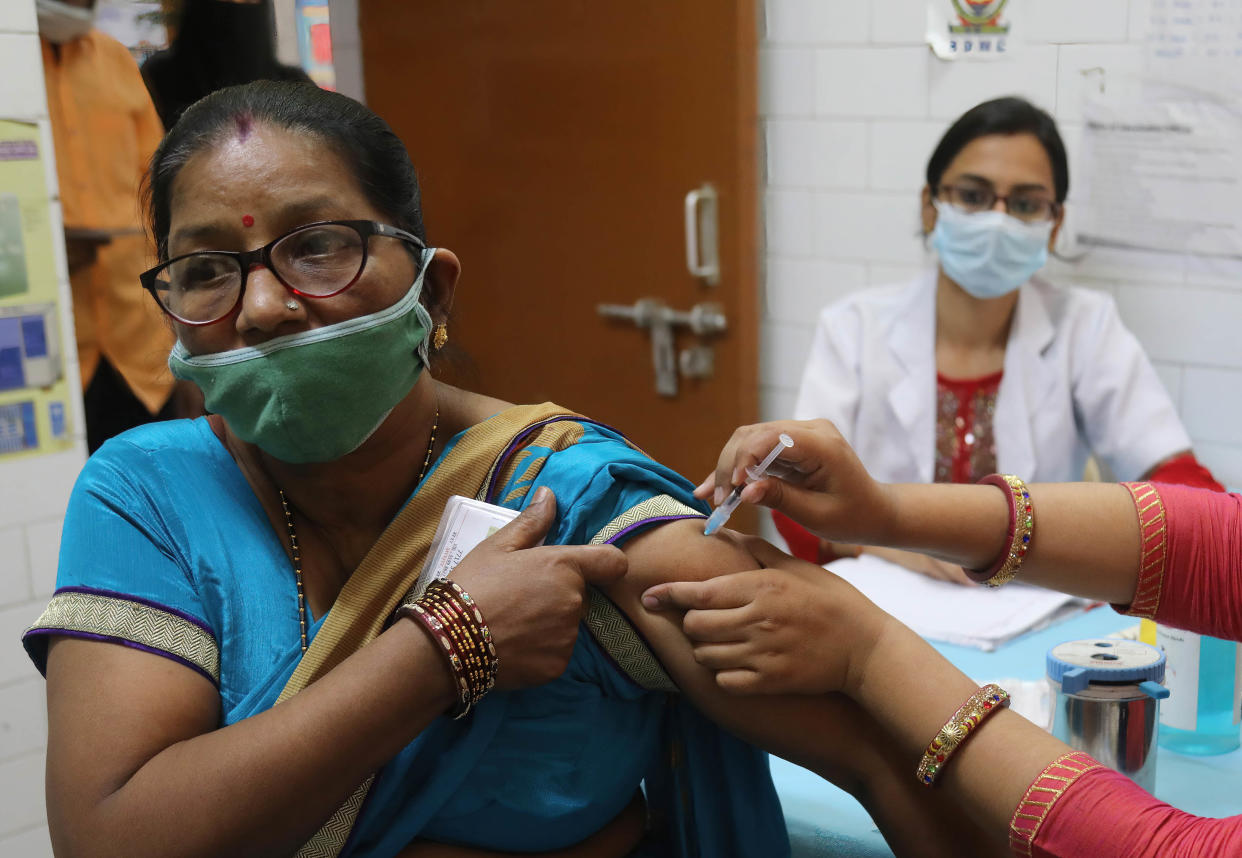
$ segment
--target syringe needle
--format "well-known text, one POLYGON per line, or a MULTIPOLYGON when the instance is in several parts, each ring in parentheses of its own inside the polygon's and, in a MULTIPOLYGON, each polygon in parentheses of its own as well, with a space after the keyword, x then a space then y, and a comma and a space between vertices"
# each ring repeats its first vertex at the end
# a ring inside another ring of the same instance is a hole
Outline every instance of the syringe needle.
POLYGON ((734 487, 723 503, 713 511, 706 522, 704 534, 711 535, 723 526, 741 502, 740 495, 745 486, 766 476, 769 469, 783 450, 793 446, 793 439, 783 432, 779 437, 778 442, 765 458, 757 465, 747 469, 747 478, 742 484, 734 487))

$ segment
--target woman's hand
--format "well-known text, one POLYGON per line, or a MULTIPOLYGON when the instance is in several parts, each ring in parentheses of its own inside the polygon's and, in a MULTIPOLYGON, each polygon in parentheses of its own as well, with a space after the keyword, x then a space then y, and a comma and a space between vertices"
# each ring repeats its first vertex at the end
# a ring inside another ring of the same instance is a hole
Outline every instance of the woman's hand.
POLYGON ((795 441, 770 468, 770 476, 748 485, 740 495, 743 501, 776 509, 825 539, 874 544, 881 541, 892 520, 892 504, 885 487, 872 479, 837 429, 827 420, 806 421, 777 421, 738 428, 721 452, 716 470, 695 489, 696 496, 719 504, 732 486, 741 485, 747 478, 746 468, 756 464, 772 449, 781 433, 787 434, 795 441))
POLYGON ((568 664, 585 606, 586 584, 606 584, 624 577, 628 566, 624 553, 612 546, 558 546, 536 547, 551 527, 556 514, 556 501, 551 491, 541 487, 521 515, 470 551, 449 576, 474 598, 490 628, 500 662, 497 684, 504 689, 539 685, 559 677, 568 664))
POLYGON ((765 568, 730 574, 699 582, 673 582, 650 587, 641 598, 647 610, 685 609, 681 627, 692 642, 697 662, 718 672, 715 679, 723 689, 738 693, 793 693, 816 694, 838 691, 849 693, 858 686, 868 655, 888 623, 896 622, 845 581, 818 566, 788 556, 761 540, 753 539, 746 546, 765 568))

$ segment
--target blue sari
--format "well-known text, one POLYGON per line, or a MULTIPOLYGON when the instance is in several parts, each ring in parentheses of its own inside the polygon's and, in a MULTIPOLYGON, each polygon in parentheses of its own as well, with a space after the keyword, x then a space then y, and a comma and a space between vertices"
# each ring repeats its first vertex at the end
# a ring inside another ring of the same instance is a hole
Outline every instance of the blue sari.
MULTIPOLYGON (((370 858, 394 855, 418 838, 500 851, 535 852, 561 849, 586 839, 618 815, 643 783, 655 824, 649 854, 686 856, 789 855, 788 841, 765 755, 725 733, 674 694, 659 691, 661 668, 652 682, 600 643, 599 631, 583 624, 566 673, 546 686, 488 695, 468 720, 437 719, 376 774, 340 854, 370 858)), ((48 636, 63 635, 111 641, 169 657, 207 676, 221 692, 222 727, 271 708, 302 659, 293 573, 287 555, 252 490, 204 419, 146 425, 110 442, 88 461, 73 492, 63 531, 57 594, 23 640, 36 664, 43 669, 48 636)), ((656 523, 703 514, 684 479, 646 457, 605 426, 577 420, 573 444, 544 447, 537 432, 507 451, 508 467, 497 471, 488 484, 488 499, 519 510, 540 485, 555 491, 559 511, 547 544, 619 543, 656 523)), ((421 487, 454 456, 462 435, 452 439, 421 487)), ((626 622, 601 594, 592 593, 612 626, 626 622)), ((311 618, 308 639, 313 641, 329 614, 311 618)))

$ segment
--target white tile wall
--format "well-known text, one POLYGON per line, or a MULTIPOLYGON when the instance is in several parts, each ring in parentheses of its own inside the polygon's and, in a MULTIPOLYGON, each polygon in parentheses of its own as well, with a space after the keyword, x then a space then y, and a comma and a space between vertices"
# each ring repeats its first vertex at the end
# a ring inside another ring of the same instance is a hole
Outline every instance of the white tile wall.
POLYGON ((814 86, 815 54, 812 48, 781 48, 777 49, 764 49, 760 51, 760 109, 766 117, 791 116, 811 116, 814 108, 814 86))
POLYGON ((1182 391, 1182 402, 1183 414, 1188 431, 1196 438, 1215 443, 1230 443, 1236 436, 1238 429, 1242 424, 1242 374, 1235 370, 1192 366, 1188 366, 1183 370, 1182 391))
POLYGON ((46 826, 40 824, 7 837, 0 838, 0 855, 11 856, 21 856, 21 858, 54 858, 46 826))
POLYGON ((852 260, 917 264, 923 255, 918 196, 913 193, 907 194, 867 192, 838 192, 815 195, 812 246, 830 260, 852 260))
POLYGON ((1046 42, 1079 44, 1086 43, 1093 44, 1128 41, 1129 0, 1091 0, 1085 3, 1080 0, 1037 0, 1037 2, 1016 4, 1013 14, 1019 27, 1019 40, 1027 44, 1046 42))
POLYGON ((926 30, 926 0, 889 0, 870 4, 872 11, 871 44, 906 44, 921 45, 924 41, 926 30))
POLYGON ((771 186, 798 185, 820 188, 862 189, 866 184, 867 144, 868 136, 866 124, 861 121, 829 121, 810 119, 772 119, 767 124, 766 146, 768 161, 768 181, 771 186))
MULTIPOLYGON (((1002 61, 947 63, 936 59, 924 44, 927 0, 895 0, 866 4, 766 0, 767 32, 760 49, 761 109, 765 122, 767 189, 764 216, 767 243, 760 406, 769 419, 789 416, 809 335, 807 321, 845 289, 903 281, 915 275, 926 260, 918 232, 918 196, 927 157, 950 121, 981 100, 1008 94, 1024 95, 1057 116, 1070 156, 1071 188, 1082 188, 1080 139, 1085 95, 1090 87, 1117 86, 1142 70, 1149 0, 1042 0, 1013 4, 1012 52, 1002 61), (859 124, 866 128, 860 152, 859 124), (866 23, 857 10, 867 7, 866 23)), ((1188 425, 1199 455, 1227 485, 1242 486, 1242 349, 1236 332, 1242 320, 1242 263, 1206 265, 1175 257, 1080 248, 1067 241, 1061 249, 1072 260, 1052 262, 1047 271, 1055 279, 1106 290, 1115 297, 1124 320, 1144 344, 1188 425)))
MULTIPOLYGON (((1004 59, 986 62, 942 62, 925 51, 925 79, 930 91, 929 100, 930 115, 943 121, 944 128, 961 114, 979 102, 1002 95, 1019 95, 1050 111, 1056 108, 1058 46, 1025 46, 1017 48, 1004 59), (979 73, 981 65, 986 65, 986 74, 979 73)), ((920 157, 925 161, 931 152, 923 152, 920 157)))
POLYGON ((924 184, 925 165, 909 156, 912 150, 922 150, 930 153, 944 131, 943 123, 933 120, 874 120, 869 124, 867 186, 872 189, 898 191, 909 195, 918 193, 924 184))
MULTIPOLYGON (((42 74, 33 75, 29 72, 31 68, 41 69, 41 49, 38 37, 30 32, 10 32, 0 31, 0 105, 6 118, 26 120, 32 120, 46 116, 46 99, 42 74)), ((25 6, 26 0, 9 0, 25 6)))
POLYGON ((786 44, 800 43, 807 44, 857 43, 867 40, 870 22, 869 3, 832 3, 821 0, 768 0, 766 7, 766 33, 769 40, 786 44))
POLYGON ((866 282, 866 266, 858 263, 833 262, 814 258, 793 258, 771 257, 767 265, 767 281, 781 283, 783 288, 766 291, 766 311, 769 318, 775 321, 804 325, 815 318, 807 315, 807 308, 830 303, 862 287, 866 282))
POLYGON ((34 4, 18 0, 15 2, 6 2, 0 5, 0 33, 37 33, 37 23, 34 4))
POLYGON ((769 253, 779 253, 805 255, 812 252, 812 224, 813 198, 811 192, 799 191, 768 190, 765 196, 765 224, 766 248, 769 253))
POLYGON ((927 115, 928 90, 926 83, 927 50, 919 47, 877 47, 822 48, 816 54, 815 103, 817 114, 822 116, 869 117, 923 117, 927 115))
MULTIPOLYGON (((46 740, 45 685, 28 660, 19 642, 20 633, 37 617, 53 587, 61 521, 69 491, 85 458, 80 445, 75 451, 0 462, 0 594, 0 855, 39 858, 51 855, 44 803, 43 775, 46 740)), ((60 218, 39 44, 33 0, 0 0, 0 117, 39 121, 42 129, 42 149, 48 168, 51 229, 59 236, 60 218)), ((56 248, 67 370, 72 390, 78 385, 68 286, 62 243, 57 240, 56 248)), ((82 427, 80 403, 73 404, 74 427, 82 427)))
POLYGON ((31 582, 28 574, 24 574, 29 567, 27 556, 25 529, 20 526, 0 526, 0 564, 0 604, 10 604, 28 600, 31 595, 31 582))

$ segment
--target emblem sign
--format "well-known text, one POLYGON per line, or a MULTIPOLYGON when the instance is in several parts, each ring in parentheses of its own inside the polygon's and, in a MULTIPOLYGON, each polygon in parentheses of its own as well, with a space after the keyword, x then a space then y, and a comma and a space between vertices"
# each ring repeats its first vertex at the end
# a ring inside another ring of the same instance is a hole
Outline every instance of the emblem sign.
POLYGON ((982 59, 1003 56, 1007 53, 1011 25, 1006 10, 1009 0, 928 0, 928 25, 927 38, 937 56, 943 59, 974 58, 982 59))

